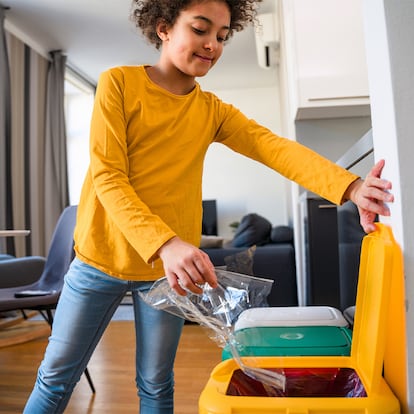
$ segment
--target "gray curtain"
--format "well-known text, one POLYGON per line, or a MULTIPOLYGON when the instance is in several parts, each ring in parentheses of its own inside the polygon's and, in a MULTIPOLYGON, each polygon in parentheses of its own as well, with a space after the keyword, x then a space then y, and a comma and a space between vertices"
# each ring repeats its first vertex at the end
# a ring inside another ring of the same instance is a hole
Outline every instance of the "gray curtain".
MULTIPOLYGON (((11 108, 10 75, 6 39, 6 34, 4 28, 5 15, 6 9, 0 5, 0 229, 13 229, 11 182, 11 108)), ((14 239, 10 238, 0 239, 0 253, 5 252, 15 255, 14 239)))
MULTIPOLYGON (((0 228, 28 229, 32 231, 29 237, 3 238, 3 242, 13 243, 14 251, 8 245, 8 252, 17 256, 34 255, 47 255, 51 237, 60 213, 68 204, 68 193, 66 157, 66 138, 63 112, 64 98, 64 83, 65 57, 59 52, 52 52, 49 58, 42 56, 9 32, 4 32, 0 48, 0 100, 0 228)), ((4 248, 0 244, 0 252, 5 252, 4 248)))
POLYGON ((51 61, 48 72, 47 89, 46 124, 45 149, 45 235, 47 240, 50 240, 53 231, 60 214, 69 203, 67 164, 66 133, 64 111, 64 81, 66 58, 61 51, 54 51, 50 53, 51 61))

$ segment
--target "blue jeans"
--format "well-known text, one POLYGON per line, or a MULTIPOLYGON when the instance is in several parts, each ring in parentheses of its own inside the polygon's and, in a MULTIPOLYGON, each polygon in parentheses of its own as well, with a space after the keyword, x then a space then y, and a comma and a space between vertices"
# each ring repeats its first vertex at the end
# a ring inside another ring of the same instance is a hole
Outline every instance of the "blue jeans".
POLYGON ((65 278, 65 282, 55 314, 52 332, 43 360, 39 368, 36 383, 24 410, 24 414, 41 414, 62 413, 66 407, 75 386, 85 369, 94 350, 119 304, 127 291, 132 292, 135 321, 136 341, 136 381, 140 403, 140 414, 173 414, 173 396, 174 388, 173 365, 184 321, 180 318, 151 307, 142 300, 137 292, 147 292, 154 282, 135 282, 122 280, 109 276, 75 258, 65 278))

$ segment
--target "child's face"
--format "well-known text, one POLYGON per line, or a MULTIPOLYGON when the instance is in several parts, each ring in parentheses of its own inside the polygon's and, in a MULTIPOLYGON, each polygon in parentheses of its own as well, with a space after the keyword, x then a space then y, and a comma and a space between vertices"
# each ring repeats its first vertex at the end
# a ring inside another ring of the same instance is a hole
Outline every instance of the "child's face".
POLYGON ((204 76, 214 65, 220 57, 223 51, 224 43, 228 36, 231 16, 229 8, 225 2, 218 0, 207 0, 200 2, 195 2, 186 9, 182 10, 173 26, 165 29, 162 50, 163 57, 168 59, 172 65, 185 74, 189 76, 197 77, 204 76))

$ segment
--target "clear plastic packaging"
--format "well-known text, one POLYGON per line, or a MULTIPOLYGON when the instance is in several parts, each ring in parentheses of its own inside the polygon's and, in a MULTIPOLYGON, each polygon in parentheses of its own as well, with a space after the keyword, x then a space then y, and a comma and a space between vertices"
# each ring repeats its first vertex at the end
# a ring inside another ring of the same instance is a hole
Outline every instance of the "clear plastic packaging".
POLYGON ((286 379, 282 373, 251 366, 240 356, 239 351, 243 344, 238 344, 233 333, 233 326, 241 312, 249 308, 267 306, 267 298, 272 287, 273 281, 219 269, 215 269, 219 285, 214 289, 206 283, 201 286, 202 293, 198 294, 188 291, 186 296, 181 296, 171 289, 166 278, 156 281, 148 293, 141 295, 145 302, 156 308, 197 323, 205 328, 210 338, 223 348, 228 345, 232 355, 243 372, 250 377, 272 387, 284 389, 286 379))

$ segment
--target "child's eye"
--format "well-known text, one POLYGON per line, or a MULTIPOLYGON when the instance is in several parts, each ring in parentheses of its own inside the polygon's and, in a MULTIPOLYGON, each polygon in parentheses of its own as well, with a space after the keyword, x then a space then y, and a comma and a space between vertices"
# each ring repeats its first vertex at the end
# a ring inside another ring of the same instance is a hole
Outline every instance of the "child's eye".
POLYGON ((195 33, 201 35, 205 34, 205 31, 197 28, 195 27, 192 28, 195 33))

